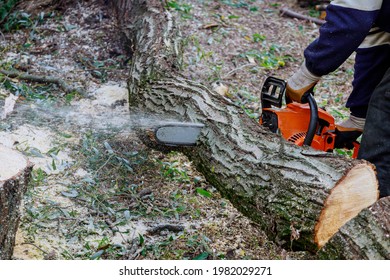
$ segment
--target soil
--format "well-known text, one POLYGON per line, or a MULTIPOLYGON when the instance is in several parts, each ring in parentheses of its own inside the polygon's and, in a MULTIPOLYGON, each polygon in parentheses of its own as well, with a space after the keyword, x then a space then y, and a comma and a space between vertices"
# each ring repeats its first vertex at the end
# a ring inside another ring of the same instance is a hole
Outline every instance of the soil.
MULTIPOLYGON (((148 149, 137 136, 140 131, 154 123, 159 117, 137 114, 128 108, 126 84, 128 69, 127 57, 118 40, 114 20, 99 1, 81 1, 74 5, 56 12, 46 8, 43 20, 37 20, 32 10, 30 19, 34 24, 24 28, 20 26, 1 35, 0 48, 0 69, 14 69, 39 76, 53 75, 86 91, 86 95, 65 93, 54 84, 42 84, 1 77, 0 92, 3 100, 12 93, 19 97, 12 113, 0 123, 0 144, 23 152, 34 164, 34 174, 22 207, 22 216, 14 253, 14 259, 308 259, 316 257, 303 252, 292 252, 269 239, 256 225, 241 214, 194 170, 187 158, 179 153, 163 153, 148 149)), ((282 5, 305 14, 314 13, 309 9, 302 9, 293 1, 259 1, 209 0, 189 1, 167 1, 181 29, 185 43, 183 74, 218 90, 247 110, 248 114, 256 118, 260 111, 259 94, 261 85, 267 76, 272 75, 286 79, 301 65, 303 49, 318 35, 318 26, 313 23, 281 16, 279 10, 282 5)), ((336 72, 324 77, 316 89, 316 99, 339 119, 345 117, 344 103, 352 77, 352 57, 336 72)))

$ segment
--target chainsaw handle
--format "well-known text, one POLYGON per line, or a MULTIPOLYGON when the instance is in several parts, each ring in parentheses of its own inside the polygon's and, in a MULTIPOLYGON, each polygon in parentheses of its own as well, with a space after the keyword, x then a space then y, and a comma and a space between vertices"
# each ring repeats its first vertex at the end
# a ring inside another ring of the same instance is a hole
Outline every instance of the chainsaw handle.
POLYGON ((311 146, 316 130, 318 122, 318 107, 316 102, 312 94, 310 92, 307 96, 307 100, 309 104, 310 110, 310 120, 307 132, 303 145, 311 146))

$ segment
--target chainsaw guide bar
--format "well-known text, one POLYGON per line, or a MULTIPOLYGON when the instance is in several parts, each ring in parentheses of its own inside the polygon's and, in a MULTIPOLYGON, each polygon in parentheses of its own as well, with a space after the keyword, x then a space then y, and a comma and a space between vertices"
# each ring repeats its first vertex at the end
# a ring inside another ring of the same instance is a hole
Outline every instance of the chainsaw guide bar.
POLYGON ((155 137, 158 143, 169 146, 193 146, 195 145, 201 130, 204 126, 204 124, 198 123, 176 122, 167 122, 165 123, 159 124, 155 130, 155 137))

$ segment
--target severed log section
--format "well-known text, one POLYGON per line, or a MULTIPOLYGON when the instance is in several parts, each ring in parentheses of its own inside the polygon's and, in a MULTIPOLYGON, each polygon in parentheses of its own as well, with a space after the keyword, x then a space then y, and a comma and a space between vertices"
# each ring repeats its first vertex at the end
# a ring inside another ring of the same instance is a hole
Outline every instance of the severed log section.
MULTIPOLYGON (((196 148, 187 148, 182 150, 211 184, 212 184, 241 211, 261 227, 275 242, 289 249, 310 251, 322 258, 370 258, 381 259, 388 258, 388 236, 385 228, 379 226, 369 229, 355 226, 357 219, 373 220, 373 211, 361 211, 374 204, 378 198, 378 186, 374 167, 367 162, 344 158, 314 151, 310 148, 301 148, 287 142, 280 137, 265 130, 254 120, 249 118, 242 109, 233 104, 230 100, 214 92, 207 87, 187 79, 180 74, 181 60, 181 48, 180 33, 171 14, 167 11, 160 0, 121 0, 112 2, 118 17, 122 39, 128 47, 132 59, 128 84, 131 109, 159 115, 161 120, 168 120, 199 122, 205 124, 196 148), (346 241, 344 237, 337 237, 345 226, 349 232, 359 231, 359 237, 364 236, 365 242, 356 241, 355 235, 347 234, 352 241, 346 241), (356 254, 357 249, 370 252, 356 254), (375 234, 369 234, 367 230, 374 230, 375 234), (371 248, 368 244, 376 244, 375 248, 371 248)), ((378 219, 388 219, 388 216, 377 215, 378 219)))
POLYGON ((351 220, 343 226, 338 231, 323 248, 319 253, 320 258, 337 258, 339 255, 346 259, 390 259, 390 197, 385 197, 376 202, 374 205, 361 211, 357 217, 351 220))
POLYGON ((32 164, 22 155, 18 152, 9 148, 0 145, 0 259, 11 259, 15 242, 15 236, 18 228, 20 217, 20 209, 21 201, 27 187, 32 169, 32 164))

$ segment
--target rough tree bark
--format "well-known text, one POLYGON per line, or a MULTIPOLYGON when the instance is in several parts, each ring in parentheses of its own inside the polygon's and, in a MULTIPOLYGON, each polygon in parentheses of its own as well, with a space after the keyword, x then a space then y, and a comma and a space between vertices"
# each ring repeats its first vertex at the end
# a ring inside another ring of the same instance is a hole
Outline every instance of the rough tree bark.
POLYGON ((342 256, 347 259, 378 259, 382 258, 386 259, 390 259, 390 197, 379 199, 373 206, 372 206, 360 212, 358 216, 347 223, 337 232, 323 249, 319 253, 320 257, 325 258, 337 258, 338 256, 342 256))
MULTIPOLYGON (((128 85, 130 101, 133 111, 136 107, 144 112, 161 114, 161 119, 172 119, 183 121, 199 122, 206 125, 202 131, 197 148, 182 150, 210 182, 242 212, 256 222, 276 242, 288 248, 317 252, 320 258, 389 258, 388 215, 383 222, 381 214, 374 217, 374 210, 361 211, 376 202, 378 197, 377 182, 373 166, 366 162, 322 154, 307 148, 301 148, 288 143, 276 135, 266 131, 229 100, 210 90, 205 86, 186 79, 180 74, 181 60, 181 48, 180 33, 171 14, 165 10, 163 0, 121 0, 111 1, 116 11, 122 36, 131 52, 132 63, 128 85), (345 233, 356 233, 358 219, 375 223, 372 234, 367 233, 365 228, 359 227, 359 234, 349 235, 346 241, 345 233), (341 226, 345 235, 338 231, 341 226), (365 244, 376 244, 372 248, 365 244)), ((374 207, 388 207, 388 199, 374 207)))
POLYGON ((23 156, 18 152, 0 145, 0 259, 11 259, 15 242, 15 236, 18 228, 20 217, 20 209, 21 201, 26 189, 32 169, 32 164, 23 156))

